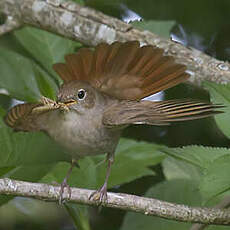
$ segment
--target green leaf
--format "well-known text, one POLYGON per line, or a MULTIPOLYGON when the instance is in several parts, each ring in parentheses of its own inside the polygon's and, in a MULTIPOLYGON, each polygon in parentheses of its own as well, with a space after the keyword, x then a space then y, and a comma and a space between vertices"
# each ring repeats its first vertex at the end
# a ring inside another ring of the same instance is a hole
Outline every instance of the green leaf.
POLYGON ((225 112, 216 116, 215 117, 216 121, 219 127, 225 135, 229 137, 230 139, 230 124, 229 120, 230 114, 230 84, 223 85, 214 83, 212 82, 204 81, 203 84, 204 88, 206 88, 209 92, 211 97, 211 101, 214 103, 219 104, 226 106, 223 110, 225 112))
POLYGON ((201 182, 200 189, 203 196, 203 197, 207 200, 213 197, 221 194, 224 193, 230 189, 230 182, 229 178, 230 170, 229 164, 230 166, 230 154, 219 157, 208 167, 208 169, 204 171, 204 175, 201 182))
POLYGON ((55 100, 58 89, 57 85, 55 83, 51 77, 37 65, 35 64, 33 64, 33 68, 36 80, 40 91, 42 95, 48 98, 55 100))
POLYGON ((36 80, 33 69, 32 62, 28 59, 22 56, 15 52, 8 50, 4 48, 0 47, 0 54, 1 52, 0 59, 0 87, 6 89, 10 94, 12 96, 20 100, 24 100, 33 102, 38 100, 41 96, 36 80))
POLYGON ((52 163, 44 164, 38 163, 36 166, 35 164, 29 165, 22 165, 15 167, 15 169, 6 174, 6 177, 8 177, 12 179, 19 180, 34 182, 36 182, 40 180, 43 177, 52 169, 55 164, 56 163, 52 163))
MULTIPOLYGON (((50 169, 55 165, 53 164, 39 164, 37 165, 33 165, 23 166, 23 165, 15 167, 11 167, 11 170, 4 174, 1 174, 0 176, 18 180, 28 181, 32 182, 36 182, 38 181, 47 174, 50 169)), ((13 198, 14 198, 14 196, 2 195, 0 195, 0 206, 6 203, 13 198)))
POLYGON ((8 50, 13 51, 19 54, 24 56, 25 57, 29 57, 29 55, 28 53, 16 38, 13 34, 14 33, 7 33, 0 37, 0 47, 4 48, 8 50))
POLYGON ((189 178, 200 183, 200 189, 204 198, 205 203, 208 200, 229 190, 230 186, 228 175, 229 171, 230 149, 224 148, 216 148, 197 146, 187 146, 189 147, 177 148, 173 149, 165 148, 162 151, 167 154, 174 158, 174 161, 169 161, 170 159, 165 160, 163 164, 164 173, 168 179, 181 178, 189 178), (175 160, 181 160, 181 163, 180 163, 175 160))
POLYGON ((0 38, 0 48, 4 49, 4 54, 6 53, 7 59, 3 55, 2 57, 5 61, 11 59, 6 65, 3 60, 0 71, 3 77, 0 87, 4 87, 10 91, 11 96, 21 100, 33 101, 31 102, 37 101, 41 94, 54 100, 56 95, 57 89, 57 85, 47 72, 42 69, 38 64, 33 61, 31 56, 19 42, 13 34, 8 34, 0 38), (28 88, 28 91, 24 90, 28 88), (21 74, 17 74, 21 72, 21 74), (30 83, 33 82, 33 84, 30 83), (35 94, 35 96, 32 95, 35 94))
POLYGON ((20 42, 23 46, 42 67, 51 75, 56 77, 56 79, 60 80, 52 69, 52 65, 55 63, 64 61, 64 57, 66 54, 74 52, 75 49, 81 47, 80 43, 78 43, 46 31, 30 27, 26 27, 16 31, 14 33, 16 37, 20 42))
POLYGON ((72 0, 81 5, 84 5, 84 0, 72 0))
MULTIPOLYGON (((159 163, 164 159, 164 155, 158 151, 159 145, 150 144, 145 142, 137 142, 132 140, 126 139, 121 139, 115 154, 115 161, 112 167, 111 175, 109 179, 108 187, 114 187, 112 186, 123 184, 146 175, 153 175, 153 171, 148 168, 148 166, 154 165, 159 163)), ((104 183, 107 163, 104 162, 106 156, 96 156, 94 157, 87 157, 83 159, 79 160, 80 168, 75 168, 72 173, 69 182, 70 185, 80 187, 89 188, 93 189, 98 188, 104 183)), ((58 163, 54 169, 44 179, 45 182, 56 181, 61 182, 66 174, 69 167, 66 163, 58 163)))
MULTIPOLYGON (((170 202, 188 205, 197 206, 201 205, 201 197, 198 190, 197 185, 193 180, 173 179, 175 180, 165 181, 156 185, 149 189, 145 195, 147 197, 151 197, 162 200, 170 202)), ((147 230, 151 229, 164 230, 170 230, 174 229, 179 230, 185 230, 189 229, 190 223, 183 223, 179 222, 155 217, 151 217, 140 214, 130 212, 126 214, 121 230, 140 230, 138 229, 147 230)))
POLYGON ((162 163, 163 171, 165 176, 167 180, 180 179, 186 179, 195 181, 199 184, 202 174, 202 170, 201 172, 200 168, 188 163, 171 157, 167 157, 162 163))
POLYGON ((160 36, 165 38, 169 38, 170 36, 170 32, 172 28, 175 24, 175 21, 157 21, 151 20, 147 21, 143 20, 144 21, 136 21, 132 22, 132 25, 136 28, 143 30, 149 30, 149 31, 159 35, 160 36))
MULTIPOLYGON (((96 178, 97 174, 95 164, 91 158, 87 157, 79 161, 80 169, 78 168, 74 168, 68 181, 68 184, 72 186, 86 188, 92 189, 97 187, 96 178)), ((55 181, 59 183, 61 183, 66 175, 68 170, 70 166, 70 164, 63 162, 59 162, 52 170, 52 171, 47 174, 41 181, 41 182, 45 183, 49 183, 53 181, 55 181)))
POLYGON ((68 203, 64 205, 69 215, 72 219, 74 223, 77 230, 90 230, 89 215, 88 207, 86 206, 74 204, 68 203))
POLYGON ((228 155, 230 154, 230 149, 224 148, 220 148, 216 147, 216 148, 211 147, 197 146, 193 145, 195 146, 188 146, 180 148, 170 148, 164 147, 161 149, 163 153, 175 158, 186 162, 199 167, 202 169, 208 168, 211 163, 221 156, 228 155))

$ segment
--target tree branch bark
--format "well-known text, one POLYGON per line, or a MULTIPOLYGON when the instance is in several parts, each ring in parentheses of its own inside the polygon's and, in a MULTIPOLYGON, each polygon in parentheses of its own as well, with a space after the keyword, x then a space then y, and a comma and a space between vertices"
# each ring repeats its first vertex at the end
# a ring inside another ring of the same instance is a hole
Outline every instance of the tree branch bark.
MULTIPOLYGON (((213 208, 206 208, 190 207, 183 205, 175 204, 158 200, 153 198, 139 197, 138 196, 118 193, 110 193, 109 191, 107 201, 101 205, 104 207, 110 207, 128 211, 132 211, 140 213, 151 216, 156 216, 160 217, 179 221, 188 222, 207 224, 226 225, 230 225, 230 211, 213 208)), ((46 184, 36 183, 32 183, 8 179, 9 178, 0 179, 0 194, 19 196, 28 197, 42 200, 51 201, 58 201, 59 199, 60 186, 54 186, 46 184)), ((93 191, 91 190, 75 188, 71 188, 71 197, 68 201, 80 204, 93 205, 98 205, 97 201, 89 200, 89 196, 93 191)), ((69 195, 66 190, 63 195, 63 198, 67 200, 69 195)))
POLYGON ((148 44, 155 45, 164 49, 166 54, 174 56, 178 62, 186 65, 191 74, 190 81, 198 85, 204 80, 209 80, 218 83, 226 83, 230 82, 230 63, 219 61, 199 51, 192 48, 187 48, 175 42, 161 38, 154 34, 147 31, 140 31, 125 23, 119 20, 108 16, 89 8, 81 6, 73 2, 69 2, 58 0, 0 0, 0 11, 7 15, 13 16, 24 25, 30 25, 42 29, 53 32, 58 34, 81 42, 88 45, 93 46, 99 43, 104 42, 110 43, 116 40, 122 41, 133 40, 138 40, 143 44, 148 44))
POLYGON ((21 25, 21 23, 17 20, 11 16, 7 16, 6 20, 4 24, 0 25, 0 36, 7 33, 19 28, 21 25))
MULTIPOLYGON (((224 198, 221 202, 214 206, 214 208, 222 209, 227 208, 230 206, 230 196, 228 196, 224 198)), ((199 223, 192 225, 193 226, 189 229, 192 230, 203 230, 210 225, 206 224, 197 224, 199 223)))

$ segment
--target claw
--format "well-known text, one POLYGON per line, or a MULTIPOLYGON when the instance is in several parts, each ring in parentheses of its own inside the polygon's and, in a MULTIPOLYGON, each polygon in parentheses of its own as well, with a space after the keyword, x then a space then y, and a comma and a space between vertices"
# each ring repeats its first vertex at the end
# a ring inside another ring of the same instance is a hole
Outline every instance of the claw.
POLYGON ((67 181, 66 177, 61 184, 60 192, 59 195, 60 195, 59 198, 59 204, 64 204, 66 200, 63 198, 64 190, 66 188, 68 193, 68 197, 67 200, 71 199, 71 189, 67 182, 67 181))
POLYGON ((106 183, 98 190, 97 190, 94 192, 89 196, 89 200, 98 201, 99 203, 100 204, 107 201, 107 185, 106 183))
POLYGON ((89 196, 89 200, 92 200, 100 202, 98 203, 100 204, 107 201, 107 189, 108 179, 110 174, 111 168, 111 166, 113 162, 113 158, 114 154, 110 155, 110 154, 107 155, 108 165, 106 175, 105 181, 102 187, 98 190, 94 192, 89 196))

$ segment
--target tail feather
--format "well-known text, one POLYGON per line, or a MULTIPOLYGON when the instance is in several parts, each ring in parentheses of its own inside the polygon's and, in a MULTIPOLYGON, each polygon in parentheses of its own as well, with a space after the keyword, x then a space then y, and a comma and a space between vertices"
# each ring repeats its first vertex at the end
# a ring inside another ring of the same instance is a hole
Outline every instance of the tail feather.
POLYGON ((103 92, 115 98, 127 100, 139 100, 150 95, 174 86, 186 80, 190 76, 184 71, 186 70, 185 65, 177 64, 172 56, 164 56, 164 50, 153 46, 147 46, 139 47, 139 42, 135 41, 122 43, 120 42, 115 42, 110 45, 102 43, 95 47, 94 51, 88 48, 81 49, 75 54, 65 56, 66 64, 55 64, 54 69, 66 83, 71 80, 86 81, 94 87, 103 92))
POLYGON ((220 105, 216 105, 199 101, 191 100, 171 100, 169 101, 156 102, 148 101, 142 101, 138 102, 132 101, 124 101, 121 103, 110 106, 104 113, 103 119, 103 123, 108 127, 120 125, 140 124, 159 125, 168 125, 174 122, 192 120, 213 116, 223 112, 219 110, 225 106, 220 105), (116 118, 119 117, 119 119, 116 118))

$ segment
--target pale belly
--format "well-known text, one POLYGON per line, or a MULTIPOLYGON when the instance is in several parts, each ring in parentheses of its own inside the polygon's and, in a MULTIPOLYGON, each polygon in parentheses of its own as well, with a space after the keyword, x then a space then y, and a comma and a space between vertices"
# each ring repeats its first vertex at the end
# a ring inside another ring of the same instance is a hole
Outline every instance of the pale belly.
POLYGON ((113 131, 104 127, 101 122, 101 118, 97 117, 98 118, 86 117, 85 115, 83 119, 79 119, 79 116, 73 112, 66 114, 56 113, 57 119, 53 115, 49 117, 50 122, 46 123, 50 125, 45 126, 45 130, 54 140, 67 149, 67 152, 71 154, 73 158, 77 159, 85 156, 89 156, 108 153, 113 153, 117 145, 120 135, 120 130, 113 131), (61 115, 63 119, 59 119, 61 115))

